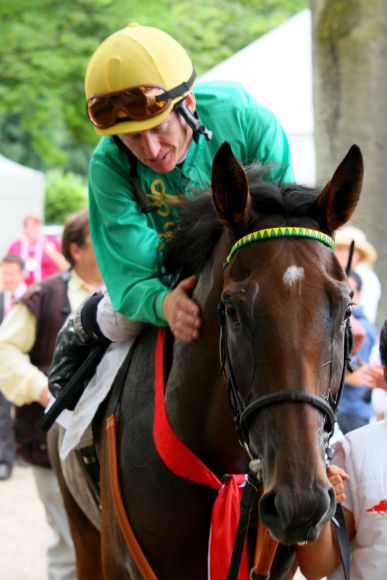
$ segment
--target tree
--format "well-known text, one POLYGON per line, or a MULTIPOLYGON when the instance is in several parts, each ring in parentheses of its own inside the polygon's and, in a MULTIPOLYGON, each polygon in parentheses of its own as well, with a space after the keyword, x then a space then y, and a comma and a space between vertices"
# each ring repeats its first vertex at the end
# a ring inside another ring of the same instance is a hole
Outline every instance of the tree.
POLYGON ((187 48, 199 74, 235 52, 304 7, 307 0, 260 0, 258 9, 256 0, 148 0, 142 3, 135 0, 63 0, 59 3, 52 0, 6 0, 0 4, 0 58, 2 65, 0 72, 0 152, 16 161, 43 170, 57 166, 86 175, 88 158, 98 138, 86 119, 83 82, 85 69, 89 58, 101 40, 131 21, 162 28, 171 34, 187 48))
MULTIPOLYGON (((23 0, 1 3, 0 12, 0 31, 2 40, 0 50, 2 66, 0 73, 0 123, 2 151, 6 156, 8 150, 4 148, 7 136, 11 152, 17 142, 15 133, 23 133, 27 138, 25 153, 27 159, 31 159, 31 148, 38 160, 33 166, 39 169, 60 165, 64 166, 71 157, 76 143, 88 144, 90 150, 95 142, 93 133, 83 121, 84 113, 83 78, 87 57, 95 49, 95 38, 106 35, 109 27, 103 14, 108 2, 101 0, 80 0, 58 3, 48 0, 38 0, 33 3, 23 0), (9 129, 14 134, 9 136, 9 129)), ((19 157, 14 160, 25 163, 25 159, 19 157)))
POLYGON ((65 173, 59 169, 48 171, 46 177, 45 215, 45 224, 62 224, 70 213, 80 210, 88 205, 86 180, 80 176, 70 172, 65 173))
MULTIPOLYGON (((353 143, 357 143, 362 151, 365 163, 365 178, 360 204, 355 215, 354 224, 363 229, 378 251, 378 258, 375 269, 387 290, 387 247, 385 243, 385 232, 387 220, 386 188, 387 178, 387 34, 387 3, 379 0, 311 0, 313 37, 314 101, 317 177, 321 183, 329 177, 331 172, 353 143)), ((379 309, 379 323, 387 317, 387 294, 384 293, 379 309)))

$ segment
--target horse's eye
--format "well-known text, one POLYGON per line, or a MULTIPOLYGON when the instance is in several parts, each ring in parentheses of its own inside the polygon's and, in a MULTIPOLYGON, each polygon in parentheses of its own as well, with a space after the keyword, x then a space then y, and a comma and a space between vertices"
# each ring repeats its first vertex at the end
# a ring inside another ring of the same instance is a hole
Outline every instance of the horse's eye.
POLYGON ((235 307, 231 304, 226 304, 225 307, 226 316, 230 322, 235 323, 239 322, 239 319, 237 311, 235 307))
POLYGON ((347 307, 344 317, 345 320, 349 319, 352 314, 352 304, 349 304, 347 307))

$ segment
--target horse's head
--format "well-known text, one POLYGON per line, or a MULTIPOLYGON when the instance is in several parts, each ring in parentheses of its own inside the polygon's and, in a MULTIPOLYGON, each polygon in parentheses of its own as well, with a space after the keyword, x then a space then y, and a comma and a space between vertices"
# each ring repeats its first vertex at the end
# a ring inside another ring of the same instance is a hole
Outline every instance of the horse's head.
POLYGON ((322 192, 291 185, 274 186, 262 183, 249 187, 246 173, 234 157, 228 144, 223 144, 214 160, 212 180, 213 201, 224 230, 221 247, 228 247, 224 270, 224 280, 221 298, 223 360, 231 389, 231 400, 235 419, 240 428, 240 436, 262 477, 264 492, 260 501, 260 517, 275 537, 285 544, 314 540, 335 509, 335 497, 326 475, 326 452, 345 366, 347 321, 351 311, 351 291, 346 276, 333 252, 333 232, 350 218, 359 199, 363 173, 362 157, 358 146, 352 147, 322 192))

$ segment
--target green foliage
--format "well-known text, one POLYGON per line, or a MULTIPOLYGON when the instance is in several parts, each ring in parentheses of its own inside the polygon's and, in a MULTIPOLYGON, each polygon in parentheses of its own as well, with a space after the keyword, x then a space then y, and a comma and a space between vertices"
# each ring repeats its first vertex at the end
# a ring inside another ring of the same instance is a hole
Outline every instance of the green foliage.
POLYGON ((62 169, 52 169, 47 172, 46 177, 45 217, 45 223, 50 224, 62 224, 69 214, 79 210, 87 206, 87 187, 86 180, 80 176, 70 172, 65 173, 62 169))
POLYGON ((177 39, 190 53, 198 73, 202 73, 249 44, 270 30, 279 25, 298 11, 308 6, 306 0, 246 0, 237 2, 228 0, 220 2, 219 0, 191 0, 191 2, 181 2, 177 1, 170 1, 170 18, 165 22, 164 29, 177 39))
POLYGON ((98 139, 85 114, 83 79, 88 60, 102 39, 132 21, 161 28, 168 32, 185 46, 192 58, 198 73, 202 73, 307 6, 307 0, 191 0, 149 0, 141 2, 134 0, 63 0, 59 3, 49 0, 4 0, 0 5, 0 58, 2 65, 0 71, 0 152, 16 161, 43 170, 58 166, 85 175, 90 154, 98 139))

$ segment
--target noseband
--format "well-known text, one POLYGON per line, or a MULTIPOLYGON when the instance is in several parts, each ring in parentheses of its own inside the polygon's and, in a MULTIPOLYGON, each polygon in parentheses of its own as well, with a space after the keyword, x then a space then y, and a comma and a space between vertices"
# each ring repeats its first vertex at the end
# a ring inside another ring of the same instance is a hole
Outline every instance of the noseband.
MULTIPOLYGON (((305 403, 313 406, 323 413, 325 417, 324 429, 326 433, 325 442, 325 452, 327 462, 331 457, 331 451, 329 445, 329 440, 333 432, 339 404, 344 386, 346 368, 350 368, 350 359, 352 347, 352 335, 350 323, 347 318, 344 339, 344 357, 343 366, 339 388, 335 397, 331 394, 330 389, 325 397, 316 394, 299 391, 270 393, 262 396, 246 406, 236 381, 228 346, 226 315, 226 307, 221 300, 219 307, 221 324, 220 343, 221 373, 223 372, 227 380, 230 404, 235 424, 241 444, 245 447, 251 460, 257 460, 250 449, 246 424, 253 414, 267 407, 284 403, 305 403)), ((334 245, 334 240, 322 232, 308 228, 296 227, 280 227, 260 230, 251 233, 238 240, 231 249, 225 261, 224 267, 227 267, 234 255, 241 247, 257 241, 283 237, 301 237, 316 240, 333 249, 334 245)))

